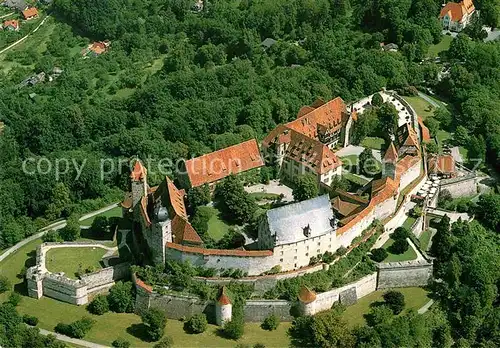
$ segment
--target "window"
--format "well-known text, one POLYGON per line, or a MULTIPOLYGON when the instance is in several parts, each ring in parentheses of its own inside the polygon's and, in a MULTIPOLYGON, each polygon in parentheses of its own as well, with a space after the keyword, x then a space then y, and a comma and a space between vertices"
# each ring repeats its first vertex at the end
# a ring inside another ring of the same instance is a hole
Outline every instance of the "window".
POLYGON ((317 249, 317 253, 320 254, 321 252, 321 250, 319 249, 317 249))
POLYGON ((309 253, 306 253, 305 256, 309 256, 309 253))
POLYGON ((295 253, 297 253, 297 251, 299 250, 295 249, 295 253))
POLYGON ((306 246, 306 250, 309 250, 309 246, 306 246))
POLYGON ((297 260, 297 256, 294 256, 294 260, 297 260))
POLYGON ((283 256, 284 252, 282 250, 280 253, 280 256, 283 256))
POLYGON ((320 244, 322 243, 318 242, 318 246, 322 245, 320 244))
POLYGON ((283 262, 283 258, 282 259, 281 257, 280 262, 283 262))

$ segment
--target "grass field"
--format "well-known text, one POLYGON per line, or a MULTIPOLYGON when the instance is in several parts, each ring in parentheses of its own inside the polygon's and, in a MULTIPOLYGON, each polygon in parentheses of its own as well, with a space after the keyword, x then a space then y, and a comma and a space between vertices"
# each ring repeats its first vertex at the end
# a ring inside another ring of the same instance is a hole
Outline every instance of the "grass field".
POLYGON ((254 199, 258 201, 263 200, 277 200, 280 196, 279 194, 262 192, 252 192, 254 193, 249 193, 249 196, 254 198, 254 199))
POLYGON ((436 57, 438 56, 440 52, 448 50, 453 39, 450 35, 443 35, 441 40, 438 44, 432 45, 429 47, 428 54, 429 57, 436 57))
POLYGON ((390 252, 390 246, 394 243, 394 239, 389 239, 383 246, 384 249, 386 249, 389 255, 387 257, 383 262, 389 262, 408 261, 413 260, 417 258, 417 255, 411 246, 410 245, 408 249, 405 253, 401 254, 394 254, 390 252))
POLYGON ((208 233, 213 239, 217 241, 221 239, 228 231, 230 227, 226 222, 222 220, 221 213, 216 209, 212 207, 203 207, 203 208, 211 211, 212 215, 208 222, 208 233))
MULTIPOLYGON (((360 299, 356 304, 355 304, 346 308, 345 312, 342 315, 343 319, 347 322, 348 326, 353 327, 366 324, 364 317, 364 315, 370 313, 370 305, 376 302, 383 301, 382 295, 383 295, 385 291, 376 291, 360 299)), ((406 303, 405 310, 401 313, 404 314, 407 310, 412 309, 417 310, 427 303, 429 300, 427 291, 418 287, 410 287, 408 288, 398 288, 397 290, 404 294, 406 303)))
POLYGON ((402 226, 409 230, 410 230, 414 223, 415 223, 416 219, 412 217, 408 217, 405 221, 402 226))
POLYGON ((426 251, 427 251, 431 238, 432 233, 430 230, 426 230, 419 236, 420 246, 421 250, 426 251))
POLYGON ((423 117, 421 118, 425 120, 428 117, 434 116, 433 115, 435 108, 428 102, 424 99, 418 96, 404 96, 403 98, 414 108, 418 116, 423 117))
POLYGON ((55 248, 47 251, 46 260, 46 265, 48 270, 55 273, 59 272, 63 272, 70 278, 77 279, 76 273, 80 270, 84 270, 90 267, 97 269, 95 270, 102 268, 100 261, 107 250, 97 247, 91 248, 83 247, 81 248, 55 248))
POLYGON ((385 140, 381 138, 375 137, 365 137, 361 143, 360 145, 364 147, 371 148, 377 150, 381 150, 384 144, 385 144, 385 140))
POLYGON ((363 186, 369 183, 369 181, 363 178, 348 172, 344 172, 342 175, 344 178, 358 185, 363 186))
POLYGON ((117 206, 117 207, 92 217, 85 220, 80 221, 80 225, 83 226, 91 226, 94 219, 98 216, 104 216, 109 218, 112 217, 122 217, 122 208, 121 206, 117 206))
POLYGON ((357 155, 351 155, 347 156, 341 157, 341 160, 343 164, 343 168, 351 172, 355 171, 357 169, 359 162, 359 156, 357 155))
MULTIPOLYGON (((24 295, 21 302, 17 308, 20 313, 33 315, 39 318, 39 327, 52 331, 59 322, 69 323, 84 316, 89 316, 97 322, 84 339, 93 342, 110 346, 112 341, 120 336, 130 342, 133 347, 152 347, 151 343, 145 342, 132 334, 141 322, 140 317, 134 314, 107 313, 101 316, 92 315, 86 311, 85 306, 76 306, 45 297, 38 300, 25 296, 24 280, 17 276, 25 266, 28 267, 34 265, 34 261, 36 247, 42 243, 39 239, 26 245, 10 256, 0 264, 0 274, 8 277, 17 291, 24 295)), ((183 321, 169 320, 165 329, 166 334, 173 337, 175 347, 197 346, 210 347, 233 347, 239 343, 251 345, 262 342, 268 347, 285 347, 290 344, 286 333, 290 323, 281 323, 276 331, 269 332, 261 329, 259 323, 245 324, 245 335, 238 341, 228 340, 218 336, 216 326, 210 325, 205 333, 197 335, 186 334, 183 329, 183 321)), ((0 302, 5 301, 9 295, 9 291, 0 295, 0 302)))

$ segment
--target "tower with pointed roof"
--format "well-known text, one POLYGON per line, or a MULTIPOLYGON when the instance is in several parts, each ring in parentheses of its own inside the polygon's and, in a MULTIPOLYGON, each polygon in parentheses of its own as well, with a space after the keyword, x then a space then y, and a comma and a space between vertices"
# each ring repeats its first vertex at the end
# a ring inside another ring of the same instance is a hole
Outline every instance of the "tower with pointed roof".
POLYGON ((398 153, 395 146, 393 142, 391 140, 391 142, 385 153, 383 160, 383 174, 393 179, 395 179, 396 175, 396 166, 398 159, 398 153))
POLYGON ((315 304, 316 298, 316 293, 308 288, 308 287, 304 285, 300 288, 298 297, 299 303, 299 308, 301 315, 306 316, 314 315, 316 312, 316 308, 315 304))
POLYGON ((131 183, 131 190, 132 208, 136 206, 140 202, 143 197, 147 197, 148 192, 147 175, 147 170, 139 159, 136 159, 135 163, 130 175, 131 183))
POLYGON ((219 290, 219 294, 217 298, 215 307, 216 321, 216 325, 223 326, 227 322, 232 320, 232 304, 230 299, 227 294, 224 286, 219 290))

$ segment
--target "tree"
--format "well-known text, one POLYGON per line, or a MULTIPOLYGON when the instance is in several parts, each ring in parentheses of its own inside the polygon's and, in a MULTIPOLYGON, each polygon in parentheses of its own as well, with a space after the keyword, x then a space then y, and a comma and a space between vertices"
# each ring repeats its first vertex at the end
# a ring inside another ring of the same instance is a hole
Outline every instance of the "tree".
POLYGON ((405 227, 401 226, 397 228, 396 228, 394 232, 391 234, 391 238, 396 241, 397 240, 405 240, 410 237, 410 232, 405 227))
POLYGON ((47 231, 42 237, 43 242, 47 243, 48 242, 58 242, 62 241, 62 238, 60 236, 58 231, 52 230, 47 231))
POLYGON ((448 56, 453 59, 459 60, 460 61, 464 61, 468 58, 471 53, 472 46, 471 45, 471 41, 469 37, 463 33, 459 33, 452 41, 449 48, 448 52, 448 56))
POLYGON ((438 206, 441 207, 445 206, 445 205, 453 200, 452 196, 449 190, 445 189, 439 192, 438 201, 438 206))
POLYGON ((341 318, 339 314, 331 310, 318 313, 313 316, 312 324, 310 330, 311 330, 314 346, 319 347, 348 347, 353 346, 354 339, 346 323, 341 318))
POLYGON ((500 231, 500 194, 488 194, 486 195, 480 195, 479 199, 475 213, 478 219, 480 219, 483 224, 494 231, 500 231))
POLYGON ((234 316, 233 316, 232 320, 224 324, 223 332, 225 336, 226 337, 230 339, 236 340, 242 337, 244 332, 244 324, 242 318, 234 318, 234 316))
POLYGON ((379 93, 375 93, 372 98, 371 102, 372 106, 377 107, 381 107, 384 102, 382 97, 379 93))
POLYGON ((102 236, 108 233, 109 231, 109 221, 107 217, 105 216, 96 216, 93 221, 90 228, 93 234, 98 236, 102 236))
POLYGON ((208 221, 218 212, 212 207, 208 207, 202 206, 197 209, 192 218, 191 223, 193 227, 204 241, 207 242, 207 238, 211 238, 208 235, 208 221))
POLYGON ((88 317, 84 317, 80 319, 69 324, 60 323, 55 327, 55 331, 59 333, 70 337, 79 339, 83 338, 94 325, 95 321, 88 317))
POLYGON ((273 314, 271 314, 265 318, 261 325, 262 329, 272 331, 277 329, 279 325, 280 322, 279 317, 273 314))
POLYGON ((9 280, 6 276, 0 275, 0 293, 3 293, 11 289, 11 284, 9 280))
POLYGON ((244 189, 242 184, 238 177, 234 175, 230 175, 221 182, 217 184, 216 191, 216 197, 223 213, 227 218, 238 223, 242 223, 249 222, 257 209, 257 206, 255 202, 244 189))
POLYGON ((378 306, 374 306, 366 317, 368 325, 373 327, 378 325, 382 325, 389 324, 391 321, 393 317, 393 312, 388 306, 384 305, 380 305, 378 306))
POLYGON ((22 299, 20 294, 16 292, 11 292, 10 294, 7 302, 11 304, 16 307, 21 301, 22 299))
POLYGON ((387 258, 388 254, 388 252, 383 248, 377 248, 371 250, 371 258, 376 262, 381 262, 387 258))
POLYGON ((119 337, 112 342, 112 346, 116 348, 130 348, 131 346, 130 342, 120 337, 119 337))
POLYGON ((405 239, 398 239, 394 241, 390 248, 392 253, 397 254, 402 254, 406 252, 409 248, 409 244, 407 240, 405 239))
POLYGON ((385 138, 389 138, 390 135, 395 135, 398 123, 398 112, 395 108, 391 103, 385 103, 378 109, 377 113, 380 125, 381 132, 385 138))
POLYGON ((70 195, 70 191, 66 185, 61 182, 57 182, 52 191, 52 201, 47 207, 45 214, 48 220, 55 220, 60 217, 65 210, 70 206, 71 202, 70 195))
POLYGON ((469 132, 464 126, 460 125, 459 126, 458 125, 454 134, 454 139, 457 144, 457 145, 461 145, 463 146, 468 144, 469 140, 469 132))
POLYGON ((448 129, 451 125, 453 120, 452 114, 444 107, 439 107, 434 110, 433 116, 440 124, 444 129, 448 129))
POLYGON ((206 184, 201 186, 200 186, 189 189, 187 195, 188 204, 193 212, 196 212, 197 208, 204 205, 208 204, 211 200, 211 195, 209 186, 206 184))
POLYGON ((296 201, 302 201, 310 199, 316 197, 319 193, 319 188, 318 184, 317 179, 314 175, 310 174, 306 174, 302 175, 298 175, 294 181, 293 196, 296 201))
POLYGON ((367 148, 363 150, 363 151, 359 156, 359 158, 358 163, 362 173, 367 176, 372 177, 379 173, 380 172, 380 168, 379 163, 375 158, 373 155, 372 150, 368 148, 367 148))
POLYGON ((207 329, 208 323, 205 315, 201 313, 200 314, 196 314, 189 319, 186 323, 185 326, 185 330, 191 333, 197 334, 202 333, 207 329))
POLYGON ((404 296, 401 292, 397 291, 389 291, 385 293, 384 293, 383 297, 386 305, 392 310, 393 314, 397 315, 397 314, 401 313, 405 306, 405 300, 404 296))
POLYGON ((24 315, 23 316, 23 322, 28 325, 32 326, 36 326, 37 325, 39 321, 37 317, 33 316, 31 316, 26 314, 24 315))
POLYGON ((440 128, 440 124, 438 120, 433 117, 429 117, 425 119, 424 123, 427 127, 432 137, 435 137, 440 128))
POLYGON ((432 154, 437 154, 439 152, 439 148, 437 144, 433 141, 431 141, 427 143, 426 142, 425 146, 427 153, 432 154))
POLYGON ((480 164, 485 162, 486 154, 486 144, 484 139, 482 135, 477 135, 479 136, 472 136, 469 141, 468 146, 469 153, 468 154, 469 161, 475 161, 480 164))
POLYGON ((174 343, 172 337, 168 336, 166 336, 159 342, 157 343, 152 347, 157 348, 170 348, 172 347, 174 343))
POLYGON ((109 311, 109 306, 107 298, 105 295, 97 295, 90 303, 87 307, 87 310, 91 313, 97 315, 101 315, 109 311))
POLYGON ((78 216, 74 215, 72 215, 67 219, 67 223, 65 227, 60 230, 59 229, 59 234, 64 241, 73 241, 77 240, 80 236, 81 231, 78 216))
POLYGON ((152 341, 156 341, 160 340, 164 333, 165 326, 167 322, 167 319, 165 313, 158 309, 154 308, 150 308, 142 313, 141 317, 143 324, 147 326, 146 332, 149 337, 152 341))
POLYGON ((135 297, 133 291, 133 286, 131 282, 125 282, 119 281, 111 288, 107 298, 109 304, 109 308, 113 311, 119 313, 129 313, 133 312, 134 306, 134 301, 135 297))

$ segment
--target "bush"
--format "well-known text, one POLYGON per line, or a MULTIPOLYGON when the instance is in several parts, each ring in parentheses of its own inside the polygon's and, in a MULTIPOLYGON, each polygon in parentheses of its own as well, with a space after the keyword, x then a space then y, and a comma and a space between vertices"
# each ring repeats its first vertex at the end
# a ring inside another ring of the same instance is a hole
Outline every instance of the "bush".
POLYGON ((371 259, 375 261, 376 262, 381 262, 388 257, 388 252, 383 248, 377 248, 371 250, 371 259))
POLYGON ((391 234, 391 238, 396 241, 399 240, 405 240, 410 237, 410 232, 404 227, 399 227, 391 234))
POLYGON ((38 323, 38 318, 34 316, 32 316, 25 314, 23 317, 23 322, 28 325, 32 326, 36 326, 38 323))
POLYGON ((80 233, 81 231, 78 217, 76 215, 72 215, 67 219, 67 223, 65 227, 60 230, 59 229, 59 234, 64 241, 74 241, 80 237, 80 233))
POLYGON ((334 261, 335 259, 335 255, 332 253, 328 251, 326 251, 322 256, 322 261, 325 263, 330 263, 334 261))
POLYGON ((379 305, 381 306, 376 306, 371 309, 370 313, 366 315, 366 320, 368 325, 371 326, 375 326, 381 324, 385 324, 389 323, 393 316, 393 314, 392 310, 385 305, 379 305))
POLYGON ((392 253, 397 254, 402 254, 406 252, 409 248, 409 244, 406 239, 398 239, 391 245, 390 250, 392 253))
POLYGON ((45 242, 58 242, 62 241, 62 239, 59 234, 58 231, 52 230, 50 230, 42 236, 42 241, 45 242))
POLYGON ((21 299, 21 295, 19 293, 13 292, 9 295, 8 302, 9 303, 13 305, 13 306, 17 306, 20 303, 21 299))
POLYGON ((3 293, 11 289, 11 284, 7 277, 5 276, 0 276, 0 293, 3 293))
POLYGON ((262 343, 257 343, 252 347, 255 348, 266 348, 266 346, 262 343))
POLYGON ((165 336, 161 341, 154 345, 154 348, 169 348, 173 346, 173 339, 169 336, 165 336))
POLYGON ((165 313, 155 308, 151 308, 143 313, 142 312, 141 318, 144 324, 147 328, 146 332, 149 337, 152 341, 157 341, 163 336, 165 327, 167 320, 165 313))
POLYGON ((74 322, 70 324, 59 323, 55 328, 55 331, 61 334, 71 337, 80 339, 84 337, 86 334, 92 327, 94 325, 95 321, 87 317, 83 317, 83 318, 74 322))
POLYGON ((404 296, 401 292, 397 291, 387 291, 383 296, 386 305, 392 310, 393 314, 397 315, 397 314, 401 313, 405 306, 405 300, 404 296))
POLYGON ((230 339, 236 340, 242 337, 244 332, 244 324, 242 319, 234 318, 232 318, 234 319, 228 322, 224 325, 223 332, 224 336, 230 339))
POLYGON ((340 257, 344 256, 347 252, 347 248, 346 248, 343 246, 340 247, 336 250, 335 255, 340 257))
POLYGON ((276 315, 272 314, 267 317, 264 320, 261 325, 261 327, 262 329, 272 331, 277 329, 280 323, 280 321, 278 317, 276 315))
POLYGON ((106 235, 109 231, 109 221, 107 217, 105 216, 96 216, 91 225, 90 229, 93 234, 102 236, 106 235))
POLYGON ((97 295, 90 303, 87 307, 87 310, 91 313, 97 315, 101 315, 109 311, 109 306, 107 298, 105 295, 97 295))
POLYGON ((202 333, 207 329, 208 323, 205 315, 203 314, 197 314, 193 316, 185 323, 185 329, 190 333, 199 334, 197 333, 202 333))
POLYGON ((122 338, 118 338, 112 342, 112 347, 121 348, 127 348, 131 347, 131 343, 126 340, 122 338))
POLYGON ((118 313, 122 313, 126 312, 129 313, 133 312, 134 306, 134 290, 131 282, 123 282, 119 281, 111 288, 109 294, 107 298, 109 305, 109 309, 113 311, 118 313))

